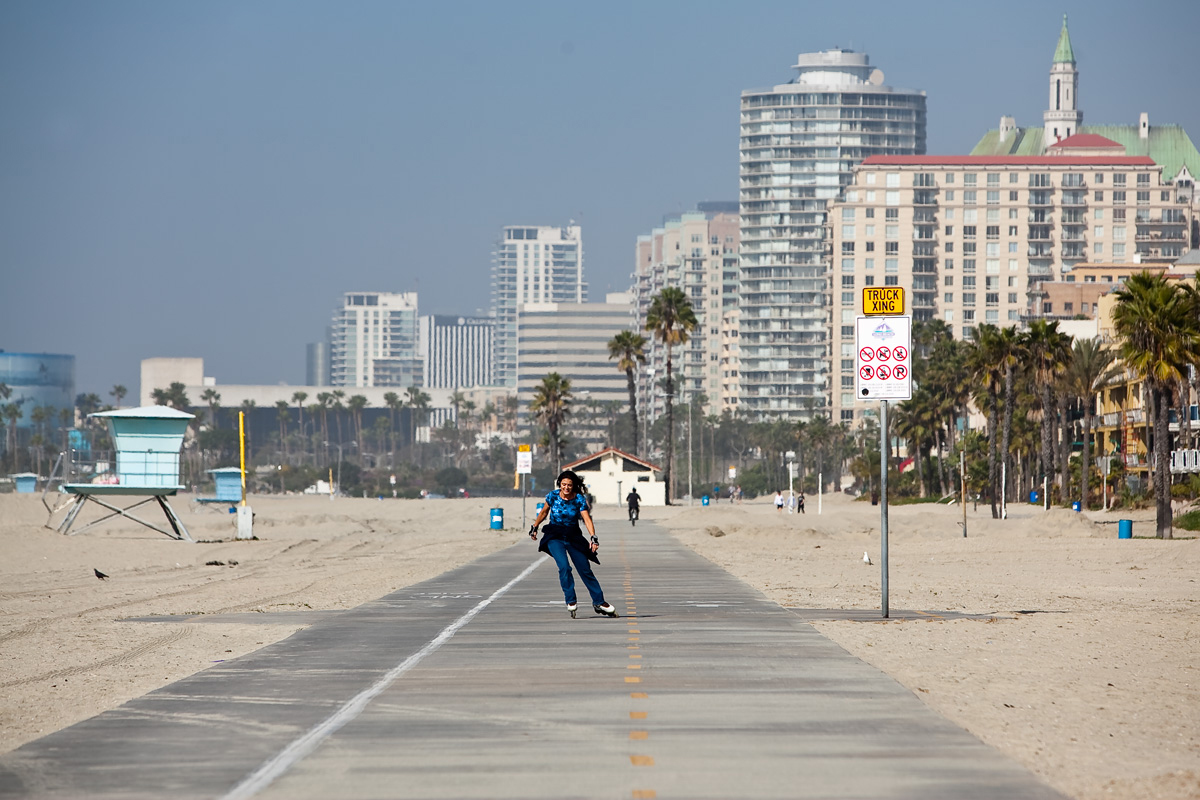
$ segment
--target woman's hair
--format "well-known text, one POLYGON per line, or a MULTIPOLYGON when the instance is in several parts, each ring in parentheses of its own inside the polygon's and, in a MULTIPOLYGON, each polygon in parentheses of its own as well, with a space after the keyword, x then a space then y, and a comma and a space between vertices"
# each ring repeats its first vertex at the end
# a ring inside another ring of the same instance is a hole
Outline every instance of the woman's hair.
POLYGON ((582 491, 583 487, 583 483, 578 474, 570 470, 566 470, 559 474, 555 481, 556 485, 560 484, 563 479, 570 479, 573 483, 574 490, 582 491))

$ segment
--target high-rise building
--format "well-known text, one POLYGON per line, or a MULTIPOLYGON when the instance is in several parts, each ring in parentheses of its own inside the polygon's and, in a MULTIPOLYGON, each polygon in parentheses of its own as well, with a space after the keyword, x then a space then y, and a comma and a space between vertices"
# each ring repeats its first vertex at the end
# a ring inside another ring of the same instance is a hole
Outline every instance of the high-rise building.
POLYGON ((459 389, 460 388, 493 385, 492 370, 494 320, 490 318, 446 315, 420 316, 419 327, 420 350, 424 363, 424 383, 426 387, 459 389))
POLYGON ((603 404, 616 402, 623 408, 628 408, 627 377, 609 357, 608 342, 621 331, 634 325, 634 309, 629 293, 610 293, 604 303, 526 303, 521 306, 518 321, 518 368, 517 391, 522 419, 526 417, 536 389, 548 374, 555 372, 571 381, 574 400, 573 419, 569 426, 575 437, 597 442, 603 438, 605 415, 603 404))
POLYGON ((313 386, 325 386, 330 385, 330 368, 329 341, 332 337, 331 330, 327 329, 326 333, 327 337, 326 341, 310 343, 306 345, 306 385, 313 386))
MULTIPOLYGON (((672 349, 676 402, 688 402, 701 395, 707 398, 706 414, 737 410, 738 367, 737 348, 738 320, 738 258, 739 218, 736 203, 702 203, 699 210, 666 220, 663 225, 637 238, 634 286, 637 318, 634 329, 649 339, 654 335, 645 330, 646 315, 653 299, 664 287, 682 288, 692 305, 698 322, 687 342, 672 349)), ((665 350, 660 347, 647 347, 647 364, 639 368, 639 407, 652 415, 666 402, 655 383, 665 375, 665 350)))
POLYGON ((1116 142, 1098 143, 1099 137, 1082 134, 1060 142, 1049 156, 878 156, 867 159, 855 172, 853 182, 828 209, 833 278, 831 330, 834 420, 853 422, 867 407, 855 404, 855 318, 862 312, 861 295, 865 286, 900 286, 907 294, 905 310, 915 321, 941 319, 959 338, 968 338, 980 322, 1007 328, 1053 310, 1042 286, 1086 261, 1126 264, 1173 261, 1186 252, 1191 210, 1175 184, 1163 180, 1163 168, 1145 156, 1127 156, 1116 142), (1093 155, 1075 155, 1076 150, 1091 151, 1093 155))
POLYGON ((840 49, 799 55, 794 80, 768 89, 743 91, 741 98, 740 169, 741 236, 740 251, 739 409, 759 417, 806 418, 810 408, 826 407, 828 356, 828 279, 824 263, 825 205, 850 182, 854 166, 871 155, 912 155, 924 153, 926 138, 926 93, 884 86, 882 72, 870 66, 868 55, 840 49))
POLYGON ((417 293, 346 292, 341 307, 334 312, 331 328, 330 357, 330 382, 333 386, 356 387, 403 387, 423 385, 422 363, 418 349, 417 293))
POLYGON ((493 254, 491 316, 495 319, 493 376, 496 385, 513 388, 517 385, 517 342, 516 337, 518 308, 525 303, 585 303, 587 299, 587 286, 583 279, 583 252, 580 226, 570 224, 561 227, 541 226, 506 226, 493 254))

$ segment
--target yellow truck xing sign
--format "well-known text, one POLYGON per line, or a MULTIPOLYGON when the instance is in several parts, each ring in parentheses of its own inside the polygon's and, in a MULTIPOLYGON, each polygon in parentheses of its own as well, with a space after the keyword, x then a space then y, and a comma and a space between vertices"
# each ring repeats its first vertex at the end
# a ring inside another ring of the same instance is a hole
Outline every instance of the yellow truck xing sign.
POLYGON ((862 313, 867 316, 876 315, 903 315, 905 306, 904 301, 904 288, 897 286, 885 286, 883 287, 864 287, 862 291, 862 313))

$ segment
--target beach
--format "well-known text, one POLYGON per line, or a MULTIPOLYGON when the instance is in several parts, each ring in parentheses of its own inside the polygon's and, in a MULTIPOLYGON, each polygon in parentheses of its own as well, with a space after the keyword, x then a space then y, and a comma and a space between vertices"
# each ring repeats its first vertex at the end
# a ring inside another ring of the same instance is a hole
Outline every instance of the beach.
MULTIPOLYGON (((881 618, 880 508, 842 496, 808 497, 807 514, 776 513, 770 496, 743 503, 643 508, 643 519, 664 525, 683 543, 812 622, 823 634, 895 679, 939 713, 1033 770, 1058 789, 1075 798, 1200 798, 1200 609, 1197 602, 1200 544, 1196 539, 1151 540, 1153 511, 1088 515, 1014 504, 1006 521, 991 520, 988 507, 969 508, 964 539, 961 508, 930 505, 892 506, 889 517, 889 607, 895 618, 881 618), (1117 539, 1118 518, 1133 519, 1135 539, 1117 539), (833 620, 827 609, 858 609, 854 620, 833 620)), ((0 753, 213 665, 275 642, 328 613, 344 610, 526 539, 519 499, 387 500, 292 496, 252 496, 257 540, 237 541, 227 506, 202 506, 181 495, 173 503, 197 543, 178 542, 125 520, 113 520, 72 537, 44 528, 47 515, 38 495, 0 495, 0 663, 0 753), (504 508, 506 529, 488 528, 492 506, 504 508), (198 615, 207 621, 153 621, 198 615)), ((605 505, 595 510, 599 535, 628 524, 623 509, 605 505)), ((75 527, 98 515, 89 509, 75 527)))

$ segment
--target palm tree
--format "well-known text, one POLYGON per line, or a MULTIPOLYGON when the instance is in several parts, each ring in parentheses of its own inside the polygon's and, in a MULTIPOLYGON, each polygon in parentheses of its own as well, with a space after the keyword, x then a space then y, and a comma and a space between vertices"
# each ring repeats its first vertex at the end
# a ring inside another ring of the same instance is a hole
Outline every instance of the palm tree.
POLYGON ((348 399, 347 404, 350 411, 355 431, 355 439, 360 459, 363 457, 362 414, 362 410, 368 405, 368 399, 362 395, 353 395, 348 399))
POLYGON ((1070 337, 1058 331, 1057 321, 1038 319, 1031 322, 1023 340, 1034 372, 1043 414, 1041 425, 1041 456, 1043 473, 1048 476, 1054 472, 1053 433, 1056 411, 1053 399, 1054 387, 1058 377, 1064 371, 1070 347, 1070 337))
POLYGON ((1171 284, 1161 275, 1152 276, 1144 272, 1129 277, 1117 292, 1117 302, 1113 312, 1113 323, 1124 361, 1143 381, 1148 391, 1153 411, 1154 483, 1155 488, 1157 533, 1159 538, 1172 539, 1172 517, 1170 492, 1168 402, 1172 386, 1185 379, 1186 365, 1200 363, 1200 326, 1198 314, 1190 295, 1171 284))
POLYGON ((1112 365, 1115 358, 1114 352, 1101 346, 1096 338, 1075 340, 1067 372, 1068 387, 1072 395, 1082 403, 1084 416, 1083 447, 1081 470, 1081 496, 1083 510, 1089 509, 1091 456, 1090 446, 1091 430, 1097 392, 1114 377, 1117 371, 1112 365))
POLYGON ((1003 380, 1000 333, 996 326, 984 323, 974 329, 970 365, 972 370, 982 382, 976 389, 976 405, 987 413, 989 446, 988 451, 988 481, 990 505, 993 519, 1000 518, 996 500, 998 443, 997 423, 1000 385, 1003 380))
POLYGON ((334 415, 338 433, 338 438, 337 440, 339 444, 343 443, 343 436, 341 420, 341 413, 344 409, 343 400, 346 396, 343 390, 337 389, 330 393, 331 405, 334 415))
POLYGON ((287 423, 290 418, 288 401, 284 400, 278 400, 275 404, 277 411, 277 416, 280 428, 280 445, 283 451, 285 461, 287 453, 286 443, 287 437, 287 423))
MULTIPOLYGON (((430 395, 421 391, 419 387, 411 386, 406 389, 408 404, 410 408, 410 436, 413 447, 417 447, 416 429, 427 422, 427 415, 431 399, 430 395)), ((421 460, 419 456, 418 463, 419 465, 421 460)), ((418 450, 418 457, 421 451, 418 450)))
POLYGON ((292 394, 291 401, 296 404, 298 413, 298 427, 302 439, 304 436, 304 418, 303 414, 304 408, 304 401, 308 398, 308 394, 303 391, 297 391, 292 394))
MULTIPOLYGON (((395 438, 396 416, 403 406, 403 402, 397 393, 389 391, 384 396, 384 402, 389 411, 389 426, 388 430, 389 446, 389 453, 394 454, 395 450, 395 438)), ((390 463, 394 464, 394 455, 391 456, 393 460, 390 463)))
MULTIPOLYGON (((996 347, 996 354, 999 358, 1004 377, 1004 391, 1002 431, 999 451, 1004 461, 1004 474, 1006 478, 1012 473, 1009 467, 1011 463, 1011 439, 1015 392, 1015 375, 1017 368, 1024 360, 1023 340, 1014 327, 1010 326, 999 331, 996 347)), ((1003 489, 1005 493, 1004 502, 1008 500, 1011 486, 1015 485, 1014 481, 1005 480, 1003 489)))
POLYGON ((16 426, 22 415, 22 410, 19 403, 6 403, 0 411, 7 424, 7 448, 11 456, 12 471, 16 471, 18 467, 17 436, 16 426))
POLYGON ((450 403, 454 412, 454 422, 457 427, 461 407, 466 398, 463 392, 455 389, 450 398, 450 403))
POLYGON ((256 407, 256 401, 250 399, 246 399, 242 401, 240 408, 244 416, 244 437, 245 441, 247 458, 250 458, 251 452, 251 413, 256 407))
POLYGON ((121 402, 128 393, 127 388, 123 385, 118 384, 113 386, 112 390, 110 391, 110 395, 114 397, 116 406, 120 409, 121 402))
POLYGON ((617 368, 626 373, 629 398, 630 418, 633 433, 634 453, 640 456, 640 435, 637 412, 636 387, 634 372, 639 363, 645 364, 646 360, 645 348, 647 341, 642 335, 625 329, 608 341, 609 359, 618 359, 617 368))
POLYGON ((210 414, 210 424, 213 429, 217 429, 217 413, 220 407, 220 402, 221 396, 214 388, 207 388, 201 395, 201 399, 209 406, 210 414))
POLYGON ((529 409, 536 419, 547 428, 549 446, 556 476, 561 469, 561 449, 562 441, 559 435, 559 430, 570 413, 571 393, 571 384, 569 379, 564 378, 556 371, 545 376, 535 390, 529 409))
POLYGON ((692 307, 683 290, 676 287, 666 287, 653 297, 646 316, 645 329, 666 346, 666 390, 665 395, 667 420, 665 484, 665 502, 670 505, 672 482, 672 469, 674 449, 673 402, 674 387, 673 378, 672 346, 688 342, 690 331, 695 328, 697 321, 692 307))

